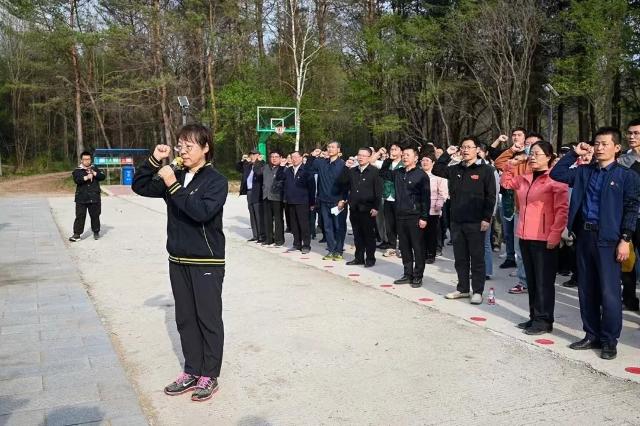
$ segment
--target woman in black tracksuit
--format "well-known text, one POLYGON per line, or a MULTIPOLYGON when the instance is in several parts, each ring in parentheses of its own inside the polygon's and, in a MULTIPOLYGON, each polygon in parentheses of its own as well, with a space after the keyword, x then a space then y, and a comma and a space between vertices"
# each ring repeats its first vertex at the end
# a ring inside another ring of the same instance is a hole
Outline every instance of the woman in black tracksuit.
POLYGON ((178 395, 194 389, 191 400, 202 401, 209 399, 218 387, 217 379, 221 367, 224 338, 221 291, 225 270, 224 248, 225 239, 222 229, 222 214, 228 191, 228 180, 214 168, 209 161, 211 154, 211 133, 205 126, 193 124, 185 126, 179 131, 176 148, 183 162, 183 169, 177 170, 167 165, 162 167, 162 160, 169 157, 172 148, 167 145, 157 145, 153 154, 136 172, 132 188, 139 195, 164 199, 167 205, 167 246, 171 286, 175 301, 175 315, 185 360, 184 369, 177 379, 164 389, 167 395, 178 395))

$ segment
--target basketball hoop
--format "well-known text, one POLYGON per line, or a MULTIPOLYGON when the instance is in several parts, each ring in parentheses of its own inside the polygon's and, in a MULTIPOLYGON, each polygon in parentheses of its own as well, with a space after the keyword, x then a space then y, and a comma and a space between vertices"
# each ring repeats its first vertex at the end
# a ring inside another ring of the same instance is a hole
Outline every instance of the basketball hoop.
POLYGON ((286 129, 286 127, 284 126, 276 126, 274 129, 275 133, 280 136, 284 134, 286 129))

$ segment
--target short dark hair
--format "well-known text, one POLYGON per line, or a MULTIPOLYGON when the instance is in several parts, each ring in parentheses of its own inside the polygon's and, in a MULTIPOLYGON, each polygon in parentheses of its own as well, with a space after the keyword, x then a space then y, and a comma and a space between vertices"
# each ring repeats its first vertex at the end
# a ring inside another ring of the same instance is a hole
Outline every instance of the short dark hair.
POLYGON ((417 146, 414 144, 407 144, 402 147, 403 152, 405 150, 412 150, 417 155, 419 155, 419 151, 417 146))
POLYGON ((592 144, 595 144, 595 140, 597 136, 611 135, 613 140, 614 144, 619 145, 621 144, 621 134, 620 130, 614 127, 600 127, 596 132, 593 137, 592 144))
POLYGON ((469 140, 473 142, 476 148, 477 146, 478 148, 479 144, 477 137, 472 135, 468 135, 463 137, 462 137, 460 141, 460 145, 462 145, 463 142, 469 140))
POLYGON ((436 161, 435 153, 433 152, 429 152, 422 155, 421 160, 425 158, 429 158, 431 161, 435 163, 436 161))
POLYGON ((544 138, 540 133, 536 132, 528 132, 530 133, 526 134, 526 138, 530 138, 534 137, 540 140, 544 140, 544 138))
POLYGON ((392 142, 394 143, 390 143, 387 148, 387 151, 390 151, 391 147, 396 146, 401 150, 403 149, 403 144, 400 142, 392 142))
POLYGON ((292 151, 289 155, 294 155, 292 154, 296 153, 302 156, 302 153, 300 151, 296 150, 292 151))
POLYGON ((639 118, 631 120, 628 124, 627 127, 627 128, 631 127, 640 126, 640 118, 639 118))
POLYGON ((521 127, 515 127, 511 132, 512 134, 517 131, 522 131, 526 136, 527 134, 527 129, 523 127, 519 126, 521 127))
POLYGON ((361 147, 358 149, 358 153, 360 151, 366 151, 370 154, 368 155, 372 155, 373 152, 372 152, 371 148, 367 147, 361 147))
POLYGON ((488 149, 486 144, 484 143, 480 143, 477 145, 479 150, 485 152, 487 152, 488 149))
POLYGON ((209 150, 204 156, 207 161, 211 160, 213 153, 213 145, 211 132, 209 128, 201 124, 194 123, 183 126, 178 132, 176 136, 176 140, 185 139, 192 139, 203 148, 208 146, 209 150))
POLYGON ((269 156, 274 155, 272 154, 277 154, 277 155, 282 157, 283 156, 281 152, 282 151, 280 151, 276 149, 269 151, 269 156))
POLYGON ((80 157, 80 159, 85 156, 90 156, 88 157, 92 158, 92 156, 91 152, 84 150, 86 151, 81 152, 80 157))

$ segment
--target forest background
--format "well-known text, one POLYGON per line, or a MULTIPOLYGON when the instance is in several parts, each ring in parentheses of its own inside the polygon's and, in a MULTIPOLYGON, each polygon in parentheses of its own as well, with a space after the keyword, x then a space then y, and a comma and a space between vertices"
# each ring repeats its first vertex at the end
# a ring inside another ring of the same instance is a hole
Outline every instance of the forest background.
MULTIPOLYGON (((630 119, 640 117, 640 0, 456 0, 25 0, 0 0, 0 155, 5 172, 28 173, 61 170, 76 164, 78 152, 104 147, 149 148, 160 142, 172 144, 183 120, 176 96, 187 96, 191 103, 189 121, 206 123, 214 133, 217 164, 226 169, 257 144, 256 107, 260 105, 300 107, 300 149, 307 151, 335 139, 350 153, 359 146, 378 146, 402 139, 445 146, 458 142, 463 135, 474 134, 487 143, 518 125, 548 135, 551 110, 553 143, 557 146, 590 138, 597 127, 607 125, 622 127, 630 119), (547 83, 556 90, 546 92, 547 83)), ((292 151, 296 136, 270 136, 268 147, 292 151)))

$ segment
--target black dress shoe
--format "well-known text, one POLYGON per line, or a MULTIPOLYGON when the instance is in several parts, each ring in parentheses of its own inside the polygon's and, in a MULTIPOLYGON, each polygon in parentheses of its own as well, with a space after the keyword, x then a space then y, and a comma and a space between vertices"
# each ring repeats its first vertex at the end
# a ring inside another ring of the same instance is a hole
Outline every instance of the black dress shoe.
POLYGON ((391 245, 389 243, 383 242, 376 246, 376 248, 381 249, 386 249, 391 248, 391 245))
POLYGON ((570 349, 579 350, 600 349, 602 346, 600 342, 598 341, 591 340, 586 337, 580 341, 570 344, 569 347, 570 349))
POLYGON ((364 263, 365 262, 356 259, 346 262, 346 265, 363 265, 364 263))
POLYGON ((257 241, 257 239, 255 238, 251 238, 246 241, 249 242, 257 241))
POLYGON ((373 267, 375 265, 376 261, 374 260, 366 260, 364 266, 366 268, 373 267))
POLYGON ((421 277, 419 278, 413 278, 411 281, 411 287, 414 288, 418 288, 422 287, 422 279, 421 277))
POLYGON ((609 360, 615 359, 617 355, 617 350, 615 345, 612 345, 608 343, 603 343, 602 346, 601 355, 600 355, 602 359, 609 360))
POLYGON ((517 266, 516 262, 514 260, 508 259, 504 261, 499 267, 501 269, 516 268, 517 266))
POLYGON ((425 260, 426 265, 427 264, 433 264, 435 262, 435 258, 430 257, 425 260))
POLYGON ((525 329, 531 327, 533 323, 533 321, 531 320, 517 324, 517 327, 521 329, 525 329))
POLYGON ((552 332, 552 326, 547 326, 541 325, 533 324, 529 327, 526 327, 523 331, 525 334, 530 335, 539 335, 552 332))
POLYGON ((577 287, 577 283, 575 279, 573 278, 572 278, 567 281, 562 283, 562 286, 566 288, 572 288, 577 287))
POLYGON ((394 284, 409 284, 412 282, 412 278, 411 276, 403 275, 402 277, 394 281, 394 284))
POLYGON ((326 239, 324 237, 317 242, 321 243, 326 243, 326 239))

